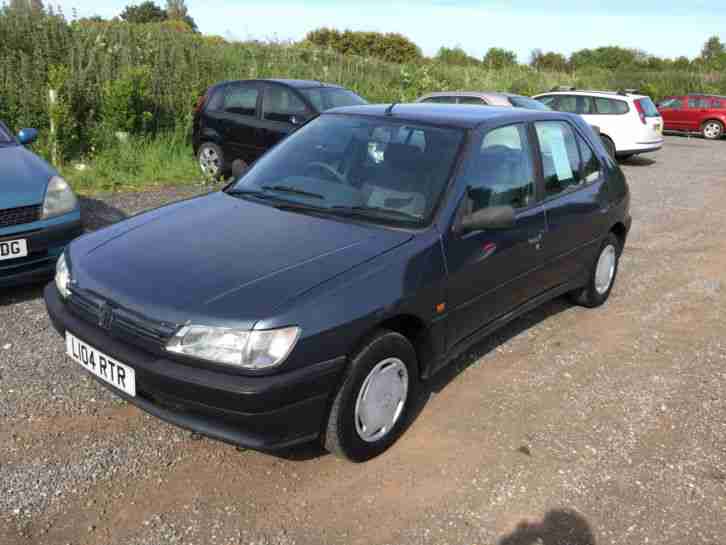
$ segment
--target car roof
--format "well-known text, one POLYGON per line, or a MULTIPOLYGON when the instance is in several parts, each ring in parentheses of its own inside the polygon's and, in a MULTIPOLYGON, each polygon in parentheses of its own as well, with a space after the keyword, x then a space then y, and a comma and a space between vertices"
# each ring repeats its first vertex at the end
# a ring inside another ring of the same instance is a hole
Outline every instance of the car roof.
POLYGON ((555 91, 550 91, 538 94, 533 97, 534 98, 551 95, 564 95, 587 96, 592 96, 608 98, 618 98, 624 100, 630 98, 634 99, 643 98, 649 98, 645 95, 615 91, 580 90, 557 90, 555 91))
POLYGON ((452 91, 448 92, 433 92, 422 96, 417 100, 422 100, 427 98, 440 97, 447 97, 451 96, 456 97, 473 97, 480 98, 503 97, 513 97, 522 96, 511 93, 504 92, 472 91, 452 91))
POLYGON ((430 103, 403 103, 394 105, 389 114, 390 104, 381 104, 350 106, 337 108, 327 111, 322 115, 337 114, 361 115, 375 117, 384 117, 396 120, 468 129, 472 129, 491 122, 512 122, 548 119, 568 119, 575 116, 566 113, 482 105, 473 108, 469 105, 430 103))
POLYGON ((343 88, 342 86, 335 84, 327 83, 315 80, 288 79, 268 78, 261 78, 259 79, 229 80, 218 83, 217 86, 225 85, 231 83, 254 82, 261 82, 276 83, 296 88, 312 88, 316 87, 343 88))

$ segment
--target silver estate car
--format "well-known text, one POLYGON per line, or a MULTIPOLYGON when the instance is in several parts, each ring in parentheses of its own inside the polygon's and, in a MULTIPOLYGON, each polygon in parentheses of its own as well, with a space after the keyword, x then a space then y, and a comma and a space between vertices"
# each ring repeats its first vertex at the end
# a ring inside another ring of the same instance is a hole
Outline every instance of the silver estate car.
POLYGON ((539 110, 549 110, 550 108, 535 100, 527 97, 510 93, 494 92, 474 92, 456 91, 454 92, 437 92, 428 94, 419 98, 416 102, 429 103, 464 104, 509 107, 515 107, 539 110))

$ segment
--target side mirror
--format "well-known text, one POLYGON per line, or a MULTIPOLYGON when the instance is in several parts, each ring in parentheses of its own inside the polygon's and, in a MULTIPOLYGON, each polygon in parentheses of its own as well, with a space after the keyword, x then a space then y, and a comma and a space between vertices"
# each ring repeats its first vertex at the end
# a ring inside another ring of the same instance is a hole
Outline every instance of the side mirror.
POLYGON ((250 167, 244 161, 240 159, 235 159, 231 165, 232 175, 235 180, 239 179, 250 167))
POLYGON ((460 228, 460 233, 465 233, 483 230, 500 230, 512 228, 516 225, 516 215, 513 207, 509 206, 491 206, 477 211, 462 220, 460 228))
POLYGON ((28 128, 23 128, 18 134, 18 139, 20 143, 25 146, 30 144, 37 140, 38 135, 38 131, 36 129, 28 128))

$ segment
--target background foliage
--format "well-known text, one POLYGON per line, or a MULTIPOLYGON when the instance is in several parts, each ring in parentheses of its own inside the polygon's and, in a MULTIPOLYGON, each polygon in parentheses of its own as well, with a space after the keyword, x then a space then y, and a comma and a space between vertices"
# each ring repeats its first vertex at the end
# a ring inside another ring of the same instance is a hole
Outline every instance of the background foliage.
MULTIPOLYGON (((481 61, 459 49, 442 48, 435 59, 424 58, 416 45, 399 35, 349 32, 321 29, 310 33, 305 41, 291 44, 227 41, 222 38, 198 34, 184 19, 189 17, 183 1, 171 0, 160 23, 131 23, 121 20, 106 21, 95 18, 70 22, 61 14, 37 6, 33 9, 5 7, 0 10, 0 118, 15 130, 25 126, 37 127, 45 137, 35 149, 48 156, 53 144, 58 163, 80 160, 93 163, 107 149, 121 172, 127 172, 129 179, 140 176, 128 152, 155 154, 163 162, 163 154, 155 141, 161 139, 175 151, 168 156, 177 159, 190 151, 188 141, 194 103, 210 84, 227 79, 270 77, 308 78, 343 84, 373 102, 409 101, 427 92, 442 90, 499 90, 531 95, 561 84, 596 89, 638 88, 657 99, 669 94, 703 92, 726 94, 726 51, 717 37, 708 41, 699 59, 658 59, 638 51, 610 47, 578 51, 568 59, 558 53, 534 51, 528 65, 517 64, 514 53, 493 47, 481 61), (51 118, 57 128, 57 139, 49 143, 47 136, 51 118), (53 105, 49 104, 48 89, 56 89, 59 100, 53 105), (128 133, 125 145, 115 133, 128 133)), ((113 160, 104 163, 109 181, 104 184, 113 186, 113 160)), ((164 168, 158 167, 156 177, 162 182, 164 168)), ((88 172, 77 177, 90 179, 88 172)), ((177 167, 167 169, 178 175, 177 167)), ((191 158, 186 164, 193 170, 191 158)))

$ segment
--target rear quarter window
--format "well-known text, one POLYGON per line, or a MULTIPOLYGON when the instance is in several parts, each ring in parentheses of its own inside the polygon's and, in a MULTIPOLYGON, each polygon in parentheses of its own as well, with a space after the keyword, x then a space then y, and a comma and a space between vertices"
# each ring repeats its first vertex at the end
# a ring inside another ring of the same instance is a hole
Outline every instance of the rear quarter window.
POLYGON ((595 98, 594 100, 597 113, 603 115, 620 115, 628 113, 629 109, 628 105, 625 101, 607 98, 595 98))

